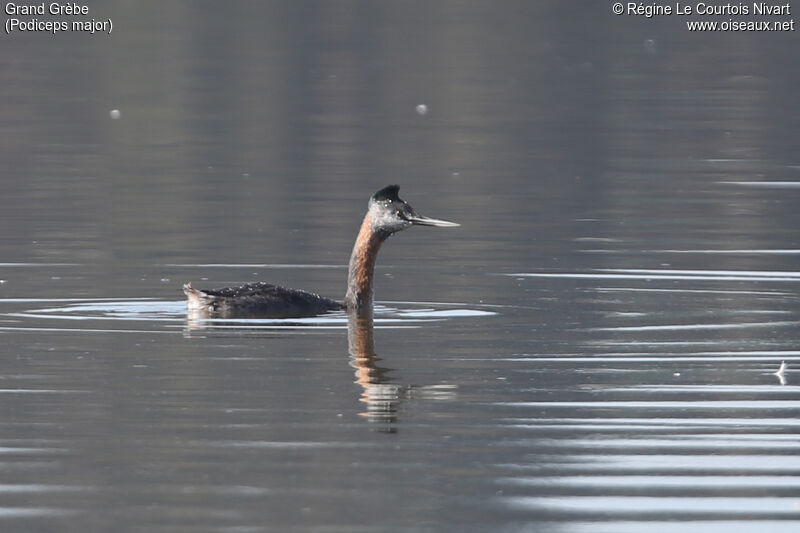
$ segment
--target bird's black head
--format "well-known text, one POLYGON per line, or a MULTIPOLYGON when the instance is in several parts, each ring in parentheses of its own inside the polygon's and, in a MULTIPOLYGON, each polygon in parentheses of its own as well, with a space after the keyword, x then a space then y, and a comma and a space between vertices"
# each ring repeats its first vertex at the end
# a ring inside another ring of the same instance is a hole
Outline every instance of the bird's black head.
POLYGON ((399 185, 389 185, 378 191, 371 197, 371 201, 375 202, 386 201, 397 201, 402 202, 398 195, 399 191, 399 185))
POLYGON ((414 225, 420 225, 444 227, 450 227, 459 226, 459 224, 418 215, 410 205, 399 197, 399 185, 390 185, 378 191, 369 199, 369 214, 373 230, 384 239, 392 234, 414 225))

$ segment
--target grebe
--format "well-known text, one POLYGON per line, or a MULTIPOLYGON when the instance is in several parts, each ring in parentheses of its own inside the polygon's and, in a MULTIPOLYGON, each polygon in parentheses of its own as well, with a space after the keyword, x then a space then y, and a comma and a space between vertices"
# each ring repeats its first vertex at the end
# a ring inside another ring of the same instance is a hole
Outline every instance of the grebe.
POLYGON ((457 223, 425 217, 416 213, 412 207, 398 196, 399 186, 391 185, 376 192, 369 200, 368 207, 353 248, 349 263, 347 292, 342 302, 326 298, 310 292, 282 287, 262 282, 211 290, 197 290, 189 282, 182 287, 187 297, 188 312, 215 317, 254 316, 281 318, 312 316, 335 310, 344 310, 358 312, 372 309, 374 267, 380 246, 390 235, 415 225, 445 227, 456 227, 457 223))

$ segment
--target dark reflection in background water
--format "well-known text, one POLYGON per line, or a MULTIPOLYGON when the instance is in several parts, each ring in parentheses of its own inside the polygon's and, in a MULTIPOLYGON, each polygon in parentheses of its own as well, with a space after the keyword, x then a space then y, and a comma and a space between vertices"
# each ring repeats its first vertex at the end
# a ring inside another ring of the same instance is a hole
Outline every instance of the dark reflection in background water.
POLYGON ((615 16, 606 2, 112 2, 89 2, 90 17, 114 20, 113 34, 4 34, 0 62, 0 254, 0 530, 294 531, 638 531, 650 527, 688 531, 795 531, 800 520, 797 401, 800 186, 797 33, 687 32, 684 17, 615 16), (348 254, 369 194, 392 181, 420 212, 463 223, 457 231, 412 230, 390 239, 379 259, 374 329, 336 316, 304 321, 191 324, 182 312, 180 285, 187 280, 210 286, 263 279, 341 297, 348 254), (783 376, 772 375, 783 359, 790 365, 783 376))

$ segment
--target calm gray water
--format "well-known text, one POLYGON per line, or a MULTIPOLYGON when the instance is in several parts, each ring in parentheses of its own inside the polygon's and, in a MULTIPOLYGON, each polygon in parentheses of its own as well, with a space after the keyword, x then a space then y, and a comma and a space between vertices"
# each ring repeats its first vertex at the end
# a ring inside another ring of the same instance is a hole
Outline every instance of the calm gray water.
POLYGON ((609 2, 136 2, 91 2, 89 18, 113 20, 113 34, 4 33, 0 59, 0 355, 0 529, 4 531, 633 532, 643 531, 786 532, 800 528, 800 182, 797 32, 687 32, 684 17, 614 16, 609 2), (421 214, 462 222, 460 229, 415 228, 390 238, 379 258, 375 323, 351 322, 344 315, 292 320, 198 321, 187 319, 179 286, 188 280, 206 288, 260 279, 342 297, 349 251, 370 194, 391 182, 421 214))

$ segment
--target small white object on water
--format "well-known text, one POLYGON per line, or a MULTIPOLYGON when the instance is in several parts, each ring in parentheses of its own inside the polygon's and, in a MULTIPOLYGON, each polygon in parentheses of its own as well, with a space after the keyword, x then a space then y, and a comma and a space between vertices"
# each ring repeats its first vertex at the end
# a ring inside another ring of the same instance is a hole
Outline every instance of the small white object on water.
POLYGON ((427 114, 428 113, 428 109, 427 105, 423 104, 420 104, 416 106, 416 110, 417 114, 423 116, 427 114))
POLYGON ((786 385, 787 381, 785 376, 785 372, 787 368, 785 361, 782 361, 780 366, 778 370, 773 373, 779 380, 781 386, 786 385))
POLYGON ((110 118, 116 120, 120 118, 121 116, 121 112, 117 109, 112 109, 109 113, 110 118))

